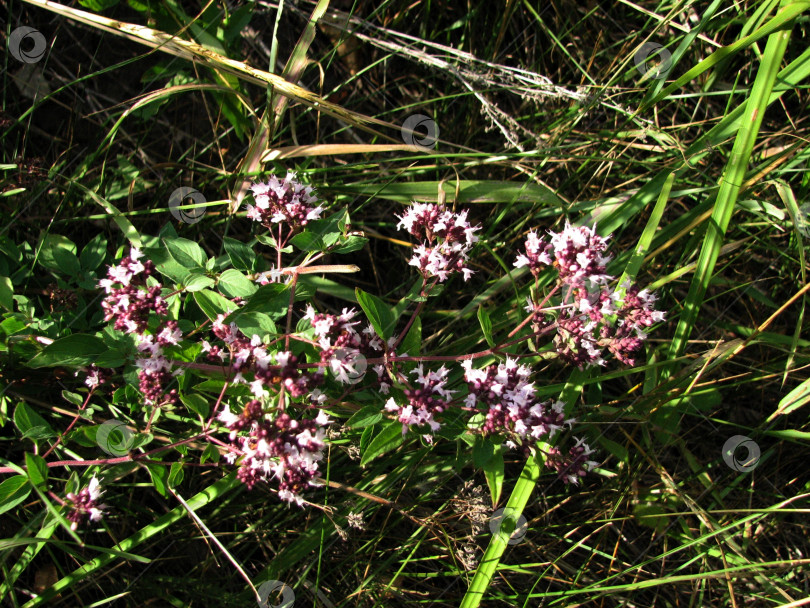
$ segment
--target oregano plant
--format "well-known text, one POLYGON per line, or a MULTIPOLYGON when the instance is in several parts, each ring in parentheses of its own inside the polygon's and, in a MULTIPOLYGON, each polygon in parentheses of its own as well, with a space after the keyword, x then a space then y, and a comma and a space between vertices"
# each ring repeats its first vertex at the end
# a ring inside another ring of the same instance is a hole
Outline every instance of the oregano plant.
MULTIPOLYGON (((188 465, 232 469, 248 490, 265 483, 281 500, 302 506, 317 503, 328 445, 346 428, 378 429, 363 445, 363 464, 397 447, 411 435, 430 445, 439 440, 459 441, 470 449, 470 460, 486 472, 494 504, 499 498, 504 450, 541 455, 546 467, 566 483, 575 484, 598 465, 598 456, 585 440, 567 432, 577 424, 576 405, 543 394, 538 364, 602 368, 611 359, 632 366, 650 328, 665 317, 655 309, 655 295, 627 280, 619 285, 607 272, 609 243, 591 227, 566 224, 560 232, 530 230, 511 263, 514 269, 526 268, 533 284, 514 327, 496 330, 484 307, 479 309, 479 322, 488 348, 460 355, 439 355, 421 352, 421 314, 451 278, 471 279, 470 252, 478 245, 481 226, 468 219, 468 210, 453 211, 442 204, 413 203, 396 217, 413 242, 412 266, 420 281, 403 308, 389 306, 382 297, 356 289, 357 306, 333 310, 316 303, 313 275, 356 271, 353 265, 317 264, 325 255, 350 253, 363 247, 367 239, 351 230, 347 211, 327 207, 311 188, 291 173, 254 184, 246 216, 257 225, 255 245, 223 237, 224 256, 209 257, 200 245, 169 231, 122 249, 99 283, 104 328, 94 334, 76 333, 50 342, 28 362, 31 367, 75 366, 88 390, 73 421, 45 451, 26 460, 27 476, 34 486, 47 490, 62 508, 72 533, 85 521, 97 521, 114 508, 115 497, 104 489, 105 466, 135 461, 147 467, 157 490, 164 494, 182 480, 188 465), (134 430, 122 422, 103 432, 82 418, 84 409, 102 393, 133 423, 134 430), (153 447, 151 430, 161 415, 188 421, 188 431, 167 445, 153 447), (112 458, 56 460, 54 456, 72 442, 87 444, 95 440, 112 458), (48 468, 84 464, 88 471, 61 489, 48 485, 48 468)), ((23 439, 39 444, 53 435, 41 430, 48 424, 21 405, 14 417, 23 439)))

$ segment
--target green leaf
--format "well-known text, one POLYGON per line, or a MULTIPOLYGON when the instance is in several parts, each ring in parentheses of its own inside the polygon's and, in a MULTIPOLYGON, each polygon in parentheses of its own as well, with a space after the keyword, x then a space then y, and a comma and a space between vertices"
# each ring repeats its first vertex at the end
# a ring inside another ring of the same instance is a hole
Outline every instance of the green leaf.
POLYGON ((495 344, 492 335, 492 323, 488 312, 481 305, 478 310, 478 319, 483 332, 483 334, 490 348, 494 348, 495 344))
POLYGON ((193 241, 178 237, 162 237, 162 241, 168 250, 172 258, 185 267, 190 269, 196 267, 204 267, 208 257, 200 246, 193 241))
POLYGON ((207 418, 210 412, 210 404, 208 399, 199 393, 194 393, 190 394, 181 395, 181 400, 188 408, 190 410, 205 419, 207 418))
POLYGON ((361 465, 365 465, 373 459, 398 447, 403 442, 402 423, 398 421, 392 421, 383 426, 382 430, 372 439, 363 453, 361 460, 361 465))
POLYGON ((220 275, 217 285, 220 291, 227 296, 232 298, 236 297, 247 298, 253 295, 258 289, 255 283, 251 282, 241 271, 234 269, 228 269, 220 275))
POLYGON ((180 484, 183 480, 184 476, 183 465, 183 461, 172 463, 168 477, 168 483, 169 487, 173 488, 180 484))
POLYGON ((475 437, 475 442, 473 446, 473 463, 475 467, 482 468, 491 460, 498 446, 490 439, 482 437, 481 435, 475 437))
POLYGON ((422 340, 422 326, 420 317, 416 317, 409 330, 408 333, 401 343, 398 349, 400 353, 406 353, 411 356, 415 356, 420 353, 422 340))
POLYGON ((240 315, 249 312, 261 312, 273 319, 286 315, 290 300, 290 286, 276 283, 272 283, 260 287, 250 298, 248 302, 240 309, 240 315))
POLYGON ((364 311, 369 321, 379 336, 387 341, 392 335, 395 328, 396 320, 393 311, 380 299, 357 288, 356 287, 355 292, 358 302, 364 311))
POLYGON ((8 277, 0 276, 0 306, 9 311, 13 311, 13 285, 11 281, 8 277))
POLYGON ((209 443, 206 447, 201 456, 200 460, 200 464, 204 464, 205 462, 209 460, 215 463, 219 461, 220 456, 220 452, 214 444, 209 443))
POLYGON ((214 321, 219 314, 226 314, 238 309, 235 304, 218 293, 206 289, 193 293, 194 300, 210 320, 214 321))
POLYGON ((97 357, 108 350, 102 339, 96 336, 83 334, 73 334, 57 340, 47 346, 26 364, 31 368, 50 367, 64 365, 74 365, 79 366, 94 363, 97 357))
POLYGON ((373 404, 364 407, 358 411, 346 422, 346 426, 350 428, 362 428, 370 426, 382 420, 383 416, 381 406, 377 404, 373 404))
POLYGON ((14 416, 14 424, 24 437, 30 437, 34 439, 41 439, 57 435, 48 422, 44 419, 27 404, 24 402, 20 402, 15 409, 14 416))
POLYGON ((341 244, 332 250, 334 253, 343 254, 349 253, 363 248, 368 241, 367 238, 356 236, 348 236, 341 240, 341 244))
POLYGON ((168 473, 166 466, 155 464, 146 464, 146 467, 149 472, 155 488, 164 498, 168 497, 167 489, 168 473))
POLYGON ((216 282, 214 279, 203 274, 196 273, 192 273, 187 276, 183 282, 185 291, 190 292, 196 292, 213 286, 216 282))
POLYGON ((263 313, 251 311, 235 315, 233 320, 245 336, 250 337, 258 335, 262 338, 268 335, 276 335, 278 332, 275 324, 269 316, 263 313))
POLYGON ((175 260, 164 248, 152 247, 147 247, 142 250, 147 258, 152 261, 159 272, 174 282, 184 284, 187 279, 191 274, 190 270, 175 260))
POLYGON ((47 483, 48 475, 48 467, 46 461, 40 456, 29 452, 25 453, 26 469, 28 477, 33 485, 42 487, 47 483))
POLYGON ((322 251, 326 251, 326 245, 321 237, 306 230, 294 236, 290 241, 294 246, 304 251, 311 252, 322 251))
POLYGON ((491 497, 493 505, 497 505, 502 492, 504 477, 504 458, 502 448, 497 448, 490 459, 484 464, 483 468, 488 486, 490 490, 491 497))
POLYGON ((0 485, 0 514, 6 512, 25 500, 32 490, 27 477, 22 475, 16 475, 3 481, 0 485))
POLYGON ((115 368, 123 366, 125 364, 126 360, 124 353, 116 349, 111 349, 99 355, 95 362, 98 367, 111 368, 115 368))
POLYGON ((61 235, 49 234, 44 239, 38 256, 38 260, 41 265, 51 270, 57 271, 75 277, 79 275, 81 271, 81 265, 79 259, 76 255, 76 246, 72 241, 61 235))
POLYGON ((223 244, 226 252, 229 257, 234 268, 242 271, 253 272, 256 268, 256 256, 252 249, 243 243, 230 237, 224 237, 223 244))
POLYGON ((103 262, 106 257, 108 243, 106 238, 102 232, 99 232, 83 249, 80 255, 80 260, 82 268, 87 271, 92 271, 97 269, 103 262))

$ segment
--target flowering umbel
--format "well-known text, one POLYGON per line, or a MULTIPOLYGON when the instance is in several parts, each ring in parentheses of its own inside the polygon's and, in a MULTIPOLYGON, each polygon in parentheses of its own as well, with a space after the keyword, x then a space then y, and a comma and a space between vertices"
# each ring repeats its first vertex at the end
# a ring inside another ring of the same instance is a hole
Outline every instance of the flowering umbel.
POLYGON ((289 170, 287 174, 282 180, 272 175, 267 183, 253 183, 251 189, 256 206, 247 205, 247 217, 261 224, 267 228, 271 228, 272 224, 285 223, 293 227, 304 226, 310 221, 319 219, 324 209, 321 205, 315 206, 318 201, 311 186, 304 186, 300 181, 296 180, 296 173, 289 170))
POLYGON ((470 251, 479 238, 475 234, 481 227, 471 225, 467 218, 467 210, 455 214, 441 205, 422 203, 413 203, 403 215, 399 216, 398 228, 403 228, 423 243, 414 248, 414 255, 408 264, 416 267, 426 279, 436 277, 439 282, 445 282, 452 273, 461 272, 466 282, 474 272, 466 265, 470 251))
MULTIPOLYGON (((274 477, 279 482, 279 498, 288 502, 296 502, 299 506, 303 504, 302 491, 311 485, 318 485, 315 481, 319 470, 318 463, 322 458, 322 450, 325 445, 325 426, 332 422, 322 410, 315 419, 294 419, 287 413, 265 414, 260 400, 250 400, 240 415, 236 415, 226 408, 218 417, 231 430, 230 437, 236 444, 243 455, 237 477, 250 489, 259 481, 268 481, 274 477), (248 435, 239 436, 238 432, 249 430, 248 435)), ((232 463, 237 456, 234 452, 226 456, 232 463)))
POLYGON ((103 510, 108 506, 98 503, 102 491, 98 479, 94 476, 90 481, 87 487, 80 490, 78 494, 72 493, 67 494, 65 503, 69 510, 66 515, 66 519, 71 522, 71 529, 76 530, 81 523, 87 518, 94 522, 99 521, 103 515, 103 510))
POLYGON ((550 232, 550 242, 542 241, 534 230, 529 233, 524 244, 525 252, 518 255, 514 263, 516 268, 527 267, 536 278, 546 266, 552 266, 558 271, 558 287, 563 290, 562 303, 556 316, 550 319, 545 310, 530 298, 526 311, 532 313, 533 326, 536 332, 547 329, 554 329, 553 344, 561 360, 581 367, 606 365, 606 350, 623 364, 635 365, 635 355, 642 347, 646 336, 645 329, 664 319, 664 312, 654 310, 655 296, 627 281, 614 290, 607 285, 614 278, 606 273, 606 267, 612 257, 604 255, 607 240, 597 234, 595 228, 573 226, 568 222, 560 233, 550 232))

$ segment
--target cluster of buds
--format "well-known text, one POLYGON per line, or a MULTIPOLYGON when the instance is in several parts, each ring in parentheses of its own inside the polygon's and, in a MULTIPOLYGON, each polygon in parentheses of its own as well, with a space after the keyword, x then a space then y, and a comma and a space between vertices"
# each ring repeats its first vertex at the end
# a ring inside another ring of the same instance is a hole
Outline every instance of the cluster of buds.
POLYGON ((552 438, 566 423, 570 427, 574 419, 565 419, 563 402, 541 402, 536 398, 534 384, 528 381, 531 371, 527 366, 517 364, 515 360, 507 357, 506 362, 480 369, 472 369, 472 360, 466 360, 461 364, 465 371, 464 375, 469 391, 465 401, 466 407, 482 409, 485 414, 485 420, 479 432, 485 435, 507 436, 506 444, 512 448, 517 447, 518 442, 526 447, 543 438, 552 438))
MULTIPOLYGON (((274 478, 279 481, 279 499, 303 505, 301 492, 316 483, 326 432, 324 427, 332 422, 322 410, 315 419, 297 420, 282 411, 273 417, 264 413, 260 400, 251 400, 239 415, 234 414, 227 408, 217 416, 230 429, 230 437, 243 455, 237 476, 250 490, 259 481, 269 481, 274 478), (239 435, 246 430, 248 435, 239 435)), ((236 458, 236 452, 225 457, 234 462, 236 458)))
MULTIPOLYGON (((95 364, 91 364, 87 369, 81 368, 86 372, 85 385, 92 390, 104 384, 112 377, 113 373, 112 369, 100 368, 95 364)), ((77 370, 74 375, 78 376, 80 370, 77 370)))
MULTIPOLYGON (((622 363, 634 365, 634 354, 642 348, 646 334, 643 330, 664 319, 664 313, 653 309, 655 297, 646 290, 641 290, 627 282, 617 290, 610 289, 607 284, 614 278, 605 272, 611 257, 604 255, 607 240, 596 234, 595 228, 573 226, 568 223, 560 233, 550 233, 550 242, 541 241, 533 230, 525 240, 525 252, 518 255, 514 265, 518 267, 528 267, 535 277, 549 264, 558 270, 560 286, 564 289, 563 304, 560 312, 553 323, 555 331, 553 344, 560 359, 579 367, 605 365, 605 349, 622 363)), ((553 324, 545 317, 545 311, 530 299, 527 310, 531 315, 535 331, 553 324)))
POLYGON ((141 251, 133 247, 129 255, 121 259, 118 265, 109 266, 107 278, 99 280, 98 286, 105 289, 106 296, 102 303, 102 307, 105 313, 104 321, 115 319, 114 329, 121 331, 142 334, 146 329, 149 313, 153 312, 164 316, 167 312, 166 301, 160 296, 161 288, 159 284, 150 288, 146 288, 146 279, 154 273, 154 264, 149 260, 142 262, 138 261, 144 256, 141 251))
MULTIPOLYGON (((397 418, 402 424, 402 434, 406 434, 411 425, 422 425, 427 424, 432 432, 439 430, 442 424, 434 417, 449 408, 453 392, 446 388, 448 369, 443 366, 438 370, 425 373, 421 363, 412 371, 419 386, 415 388, 407 388, 403 391, 408 403, 404 405, 397 404, 393 397, 389 399, 385 405, 386 411, 396 414, 397 418)), ((428 434, 422 436, 428 443, 432 443, 432 436, 428 434)))
POLYGON ((176 404, 179 398, 176 388, 166 392, 166 387, 171 383, 175 376, 180 374, 182 370, 178 369, 173 372, 171 362, 165 357, 163 348, 170 345, 177 345, 182 337, 182 332, 178 327, 176 321, 168 320, 163 323, 157 333, 148 335, 138 335, 137 350, 147 356, 137 358, 135 363, 139 370, 140 391, 145 395, 145 402, 149 404, 156 404, 160 402, 171 404, 176 404))
POLYGON ((98 479, 94 476, 90 481, 87 487, 80 490, 78 494, 72 493, 67 493, 65 504, 68 508, 66 519, 71 522, 71 529, 75 531, 84 519, 88 518, 95 522, 100 520, 103 515, 103 510, 108 506, 98 503, 102 491, 98 479))
POLYGON ((311 186, 305 186, 295 179, 296 173, 289 170, 286 177, 280 180, 273 174, 267 183, 255 183, 250 187, 257 206, 247 205, 247 217, 261 224, 269 229, 275 223, 285 223, 293 227, 304 226, 310 221, 319 219, 324 209, 321 205, 315 206, 318 201, 311 186))
POLYGON ((236 383, 248 383, 244 376, 245 373, 253 373, 254 380, 249 383, 253 394, 256 398, 268 395, 267 386, 281 384, 294 399, 305 394, 323 382, 323 373, 319 370, 309 374, 298 369, 298 358, 290 352, 283 351, 274 353, 268 352, 259 335, 254 335, 250 338, 244 335, 232 321, 228 326, 224 322, 226 315, 220 314, 212 325, 213 334, 225 343, 227 351, 221 347, 212 345, 207 341, 203 341, 203 350, 211 360, 230 360, 231 367, 236 373, 231 382, 236 383))
POLYGON ((402 216, 397 216, 400 220, 396 228, 405 229, 422 243, 414 248, 414 254, 409 264, 418 268, 425 279, 435 277, 441 282, 445 282, 452 273, 462 272, 465 282, 474 272, 466 266, 470 251, 478 238, 475 234, 481 227, 471 225, 467 218, 467 210, 457 214, 440 205, 425 203, 413 203, 402 216))
POLYGON ((594 452, 583 439, 577 439, 575 445, 571 447, 567 456, 564 456, 558 448, 552 448, 547 455, 546 466, 553 469, 557 472, 559 478, 567 484, 571 484, 578 485, 580 479, 596 467, 599 463, 587 459, 594 452))
MULTIPOLYGON (((373 326, 369 323, 359 333, 355 327, 361 320, 353 320, 359 311, 343 309, 340 315, 316 313, 313 307, 308 306, 304 318, 310 322, 318 341, 322 363, 329 366, 337 380, 344 384, 354 384, 361 381, 366 371, 366 358, 381 357, 386 349, 390 349, 390 344, 386 345, 374 330, 373 326)), ((374 366, 379 388, 382 393, 387 394, 390 388, 383 364, 374 366)))

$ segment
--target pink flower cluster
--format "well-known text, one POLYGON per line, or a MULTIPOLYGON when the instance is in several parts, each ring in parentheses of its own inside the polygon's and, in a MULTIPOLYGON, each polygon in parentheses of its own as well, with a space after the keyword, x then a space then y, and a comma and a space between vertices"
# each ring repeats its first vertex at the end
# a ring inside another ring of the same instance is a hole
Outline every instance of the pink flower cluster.
MULTIPOLYGON (((416 377, 416 381, 420 386, 416 388, 406 388, 403 393, 408 401, 405 405, 398 405, 393 397, 389 399, 385 405, 385 410, 396 414, 397 418, 402 424, 402 432, 404 436, 411 425, 422 425, 427 424, 432 432, 439 430, 441 425, 434 416, 443 412, 448 408, 454 392, 446 388, 448 369, 443 366, 439 370, 425 372, 421 364, 411 371, 416 377)), ((422 435, 428 443, 432 443, 432 435, 422 435)))
MULTIPOLYGON (((260 400, 251 400, 239 415, 234 414, 227 408, 217 416, 231 430, 230 439, 236 444, 243 455, 237 476, 250 490, 259 481, 269 481, 272 477, 279 480, 279 498, 288 502, 295 502, 300 506, 304 502, 300 494, 309 486, 315 485, 324 446, 325 426, 332 422, 322 410, 315 419, 297 420, 282 412, 276 414, 274 418, 264 412, 260 400), (249 428, 248 435, 238 435, 249 428)), ((225 457, 234 462, 237 454, 231 453, 225 457)))
MULTIPOLYGON (((147 403, 158 403, 173 377, 169 360, 163 354, 163 347, 171 344, 175 346, 182 337, 176 321, 165 321, 158 326, 154 335, 146 333, 150 312, 164 317, 168 312, 167 304, 161 295, 162 287, 159 283, 150 288, 146 288, 146 279, 154 274, 155 268, 151 261, 139 262, 143 255, 138 249, 133 247, 129 255, 121 259, 119 264, 108 268, 107 278, 99 280, 99 286, 105 289, 107 295, 101 305, 105 312, 105 320, 115 319, 114 329, 135 334, 138 351, 149 355, 136 359, 136 365, 139 369, 140 388, 147 403)), ((176 389, 166 394, 164 401, 168 403, 177 403, 178 397, 176 389)))
POLYGON ((479 240, 475 234, 481 227, 471 225, 467 218, 467 210, 457 214, 446 209, 443 205, 423 203, 413 203, 399 219, 398 228, 407 230, 410 234, 423 242, 414 248, 414 254, 409 264, 416 267, 426 279, 435 277, 441 282, 446 281, 452 273, 461 272, 466 282, 474 272, 466 264, 471 248, 479 240))
POLYGON ((588 460, 588 456, 594 452, 583 439, 577 439, 575 446, 571 447, 567 456, 564 456, 558 448, 552 448, 547 456, 546 466, 555 470, 560 478, 567 484, 572 483, 577 486, 581 477, 585 476, 599 464, 594 461, 588 460))
POLYGON ((560 233, 550 232, 551 242, 541 241, 535 231, 530 232, 525 243, 525 253, 518 255, 514 265, 519 268, 526 266, 536 277, 546 265, 553 265, 557 268, 561 282, 575 288, 584 287, 588 281, 592 284, 605 284, 611 277, 605 274, 605 268, 611 257, 601 255, 606 249, 606 241, 596 233, 595 227, 573 226, 567 220, 565 227, 560 233))
POLYGON ((129 255, 121 259, 118 265, 110 266, 106 278, 99 281, 98 286, 104 288, 107 295, 102 302, 102 307, 105 313, 105 322, 115 318, 114 329, 131 333, 143 333, 146 329, 149 312, 166 315, 167 311, 166 301, 160 295, 161 285, 146 288, 146 279, 154 273, 154 265, 149 259, 142 263, 138 260, 144 256, 141 251, 133 247, 129 255))
POLYGON ((470 391, 464 403, 469 407, 483 407, 486 416, 481 431, 484 435, 499 435, 508 437, 506 444, 513 448, 525 441, 530 444, 544 437, 551 438, 566 424, 571 425, 575 420, 565 419, 563 401, 541 403, 536 397, 534 384, 527 381, 532 371, 526 366, 517 364, 515 360, 507 357, 506 362, 480 369, 472 369, 472 360, 466 360, 461 364, 465 371, 464 378, 470 391))
MULTIPOLYGON (((358 312, 354 309, 348 310, 344 308, 341 315, 316 313, 313 307, 308 305, 304 318, 308 320, 313 328, 321 350, 321 361, 329 366, 338 381, 344 384, 355 384, 361 380, 366 370, 366 358, 380 357, 390 345, 385 345, 369 322, 359 333, 354 327, 362 321, 354 319, 358 312)), ((383 364, 378 364, 374 368, 381 393, 387 394, 390 388, 383 364)))
POLYGON ((233 383, 248 383, 243 373, 253 373, 254 380, 249 383, 253 395, 258 398, 269 394, 266 387, 275 384, 282 384, 293 398, 302 396, 323 382, 323 373, 319 370, 313 373, 302 373, 298 368, 298 358, 291 353, 285 351, 270 353, 257 334, 249 338, 243 334, 233 322, 227 325, 223 322, 227 315, 221 313, 212 325, 213 334, 225 343, 227 351, 218 346, 213 346, 207 341, 202 342, 203 350, 211 360, 228 360, 236 373, 232 380, 233 383))
POLYGON ((634 354, 641 349, 647 334, 643 330, 664 319, 664 313, 653 309, 655 297, 646 290, 640 290, 628 282, 615 292, 606 285, 614 278, 606 273, 606 266, 611 257, 604 255, 607 240, 597 235, 594 228, 572 226, 568 222, 561 233, 551 233, 550 242, 541 241, 533 230, 525 240, 525 253, 519 254, 514 264, 517 267, 528 267, 536 277, 545 266, 551 265, 558 270, 560 283, 564 288, 563 302, 559 313, 553 323, 546 319, 546 311, 530 300, 527 309, 532 315, 533 326, 536 332, 553 324, 555 332, 553 342, 556 352, 563 361, 579 366, 605 365, 605 349, 621 362, 630 365, 635 363, 634 354))
POLYGON ((90 481, 87 487, 80 490, 78 494, 72 493, 67 494, 65 503, 69 510, 65 517, 71 524, 71 529, 75 531, 85 518, 89 518, 92 522, 100 521, 103 515, 103 509, 107 509, 107 505, 99 504, 98 501, 102 492, 98 479, 94 476, 90 481))
POLYGON ((322 206, 314 206, 318 201, 311 186, 305 186, 295 179, 296 173, 289 170, 286 177, 280 180, 273 174, 267 183, 254 183, 251 188, 256 205, 247 205, 247 217, 259 223, 269 229, 273 223, 286 223, 293 227, 304 226, 310 221, 319 219, 321 214, 324 210, 322 206))

